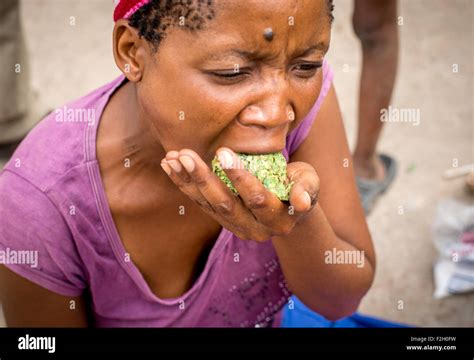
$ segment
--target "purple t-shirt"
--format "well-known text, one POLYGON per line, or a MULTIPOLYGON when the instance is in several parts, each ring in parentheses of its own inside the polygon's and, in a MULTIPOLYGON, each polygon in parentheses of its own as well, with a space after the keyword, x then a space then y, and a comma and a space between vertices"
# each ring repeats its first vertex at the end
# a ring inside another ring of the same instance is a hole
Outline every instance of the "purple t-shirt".
MULTIPOLYGON (((154 327, 177 326, 255 327, 278 326, 282 309, 291 295, 288 289, 271 241, 261 243, 241 240, 227 229, 222 229, 209 255, 204 269, 192 287, 182 296, 172 299, 159 299, 150 289, 139 270, 128 256, 116 228, 108 205, 96 155, 96 136, 101 114, 111 95, 124 81, 124 75, 114 81, 55 111, 41 121, 25 138, 0 174, 0 262, 16 273, 53 292, 66 296, 78 296, 86 293, 95 317, 95 327, 154 327)), ((297 149, 309 132, 312 123, 331 85, 332 73, 328 65, 324 62, 322 90, 315 104, 299 126, 288 134, 286 148, 283 152, 286 158, 297 149)))

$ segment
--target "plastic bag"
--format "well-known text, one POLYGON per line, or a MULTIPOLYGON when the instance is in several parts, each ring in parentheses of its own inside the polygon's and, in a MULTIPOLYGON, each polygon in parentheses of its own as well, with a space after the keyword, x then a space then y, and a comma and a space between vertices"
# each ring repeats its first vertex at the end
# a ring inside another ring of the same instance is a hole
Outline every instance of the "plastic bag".
POLYGON ((438 260, 434 266, 435 291, 434 298, 440 298, 455 294, 459 294, 474 291, 474 206, 462 203, 452 200, 444 200, 439 204, 437 214, 433 224, 433 240, 439 254, 438 260))

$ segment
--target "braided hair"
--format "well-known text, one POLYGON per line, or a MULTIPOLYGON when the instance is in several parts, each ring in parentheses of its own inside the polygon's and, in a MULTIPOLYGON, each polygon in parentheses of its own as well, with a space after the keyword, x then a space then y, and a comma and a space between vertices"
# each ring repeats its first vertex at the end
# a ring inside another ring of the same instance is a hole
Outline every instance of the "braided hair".
MULTIPOLYGON (((166 32, 170 27, 178 25, 192 32, 199 30, 209 21, 215 17, 214 0, 152 0, 142 7, 132 15, 129 21, 129 25, 137 29, 140 37, 145 39, 152 44, 155 51, 157 50, 160 43, 166 35, 166 32)), ((333 13, 334 6, 332 0, 326 0, 327 9, 331 24, 334 18, 333 13)))

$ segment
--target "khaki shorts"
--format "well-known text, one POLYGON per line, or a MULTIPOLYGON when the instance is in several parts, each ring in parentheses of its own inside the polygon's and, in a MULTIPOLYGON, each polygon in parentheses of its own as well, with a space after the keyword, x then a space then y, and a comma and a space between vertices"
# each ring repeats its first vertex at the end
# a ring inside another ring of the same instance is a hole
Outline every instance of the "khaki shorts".
POLYGON ((22 27, 19 0, 0 0, 0 107, 0 145, 20 139, 39 121, 40 115, 36 109, 36 101, 32 97, 29 85, 29 68, 28 59, 22 27))

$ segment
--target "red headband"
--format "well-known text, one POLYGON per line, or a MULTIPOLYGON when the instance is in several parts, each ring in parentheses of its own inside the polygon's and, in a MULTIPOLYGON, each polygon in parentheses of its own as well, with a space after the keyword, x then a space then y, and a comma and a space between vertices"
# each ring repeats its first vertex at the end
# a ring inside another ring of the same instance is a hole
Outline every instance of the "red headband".
POLYGON ((113 17, 114 21, 116 21, 123 18, 128 19, 139 9, 150 2, 150 0, 114 0, 115 6, 113 17))

